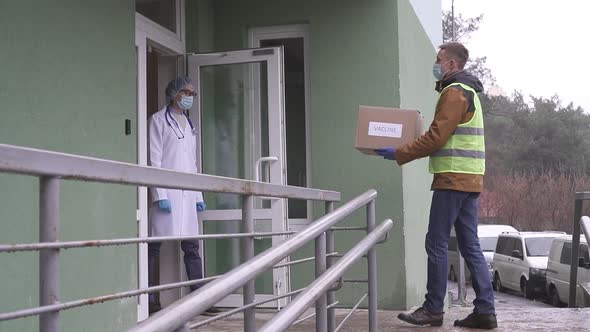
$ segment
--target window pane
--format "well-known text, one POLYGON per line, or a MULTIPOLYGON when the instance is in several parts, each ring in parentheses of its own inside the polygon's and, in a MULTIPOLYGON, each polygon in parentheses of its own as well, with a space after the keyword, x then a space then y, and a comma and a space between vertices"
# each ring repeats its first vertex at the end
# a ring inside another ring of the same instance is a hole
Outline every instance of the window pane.
POLYGON ((563 265, 564 264, 570 265, 571 260, 571 256, 572 244, 570 243, 564 243, 564 245, 562 249, 562 252, 560 261, 563 265))
POLYGON ((525 239, 527 254, 527 256, 548 256, 551 246, 553 239, 552 237, 542 237, 540 238, 531 238, 525 239))
POLYGON ((514 245, 513 250, 518 250, 521 255, 524 255, 523 247, 522 242, 520 239, 513 239, 514 243, 513 241, 514 245))
POLYGON ((506 246, 506 255, 511 256, 513 251, 517 249, 517 243, 516 239, 512 238, 508 238, 506 246))
POLYGON ((561 248, 562 244, 562 242, 558 242, 554 241, 551 248, 550 252, 550 256, 549 260, 557 262, 560 261, 561 253, 559 249, 561 248))
MULTIPOLYGON (((254 112, 246 101, 246 95, 251 92, 248 73, 262 69, 266 74, 266 65, 255 63, 233 64, 201 67, 200 77, 201 85, 199 90, 201 94, 203 154, 203 173, 213 175, 244 179, 253 179, 254 163, 251 159, 252 145, 245 137, 253 131, 251 124, 254 112)), ((222 274, 230 270, 240 263, 240 239, 225 239, 205 242, 208 252, 214 252, 211 257, 219 257, 214 260, 205 260, 207 276, 222 274)), ((241 209, 241 197, 235 194, 213 193, 205 193, 205 200, 210 208, 218 210, 241 209)), ((213 221, 205 223, 205 233, 240 233, 240 220, 234 221, 213 221)), ((272 270, 268 270, 256 278, 256 293, 261 294, 273 294, 273 281, 272 270)), ((272 240, 266 238, 255 241, 255 255, 272 246, 272 240)), ((270 224, 271 220, 256 219, 256 225, 270 224)), ((261 94, 267 94, 267 84, 260 86, 261 94)), ((268 133, 260 138, 268 146, 268 133)), ((261 111, 266 118, 267 109, 264 105, 261 111)))
POLYGON ((498 240, 496 251, 498 254, 507 255, 508 253, 508 249, 507 247, 509 242, 507 238, 503 237, 500 237, 498 240))
POLYGON ((498 239, 497 237, 483 237, 478 240, 480 240, 480 244, 482 251, 485 251, 492 252, 495 250, 498 239))
POLYGON ((176 29, 176 0, 136 0, 136 12, 144 16, 167 29, 173 32, 177 32, 176 29))

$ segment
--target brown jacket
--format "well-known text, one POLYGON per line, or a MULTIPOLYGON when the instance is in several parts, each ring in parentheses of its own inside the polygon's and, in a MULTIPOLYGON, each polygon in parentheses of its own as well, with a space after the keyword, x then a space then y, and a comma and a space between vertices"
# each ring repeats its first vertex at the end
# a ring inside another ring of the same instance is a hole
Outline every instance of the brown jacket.
MULTIPOLYGON (((413 142, 399 147, 395 153, 396 162, 401 165, 420 158, 427 157, 442 147, 453 133, 459 124, 468 122, 473 116, 474 112, 471 93, 459 87, 451 87, 441 94, 437 103, 434 118, 427 132, 413 142)), ((466 192, 481 192, 483 188, 483 175, 459 173, 439 173, 434 175, 431 190, 454 190, 466 192)), ((459 82, 467 84, 478 92, 482 91, 482 86, 478 79, 467 72, 461 71, 442 82, 437 82, 437 91, 440 91, 452 83, 459 82)))

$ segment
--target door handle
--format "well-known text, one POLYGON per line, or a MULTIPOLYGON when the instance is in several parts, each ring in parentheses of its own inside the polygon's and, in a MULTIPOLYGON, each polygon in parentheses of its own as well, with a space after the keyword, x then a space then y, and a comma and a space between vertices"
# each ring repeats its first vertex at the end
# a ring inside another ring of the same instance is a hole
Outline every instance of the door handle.
POLYGON ((266 157, 262 157, 257 160, 255 164, 255 180, 256 182, 260 182, 262 168, 261 168, 263 163, 269 163, 274 162, 279 160, 278 157, 272 156, 268 156, 266 157))
MULTIPOLYGON (((268 156, 266 157, 262 157, 257 160, 255 164, 255 181, 257 182, 261 182, 262 172, 262 167, 263 163, 270 163, 275 162, 279 160, 279 158, 275 156, 268 156)), ((260 199, 272 200, 277 198, 271 197, 265 197, 261 196, 260 199)))

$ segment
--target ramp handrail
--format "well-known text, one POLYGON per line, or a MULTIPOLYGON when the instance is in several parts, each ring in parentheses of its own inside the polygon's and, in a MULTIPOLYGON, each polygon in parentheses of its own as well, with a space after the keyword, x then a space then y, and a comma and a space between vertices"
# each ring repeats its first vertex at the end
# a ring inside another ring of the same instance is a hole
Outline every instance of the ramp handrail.
MULTIPOLYGON (((332 210, 334 202, 339 201, 341 196, 339 192, 274 184, 231 178, 201 174, 192 174, 122 162, 4 144, 0 144, 0 173, 10 173, 28 175, 39 177, 39 243, 18 244, 0 244, 0 252, 31 251, 39 251, 39 306, 10 312, 0 313, 0 321, 20 318, 33 315, 39 315, 39 330, 45 332, 60 331, 60 311, 126 297, 155 292, 174 287, 182 287, 214 280, 219 276, 134 290, 60 303, 60 252, 65 248, 93 247, 112 245, 124 245, 153 242, 157 240, 170 241, 192 238, 241 238, 245 260, 254 257, 254 237, 286 236, 293 232, 278 232, 258 233, 254 232, 253 205, 253 197, 257 196, 322 201, 326 202, 327 209, 332 210), (196 191, 240 194, 243 200, 242 221, 243 228, 241 234, 205 235, 192 237, 134 238, 63 242, 59 241, 61 219, 60 210, 61 180, 87 181, 91 182, 178 189, 196 191)), ((250 283, 246 288, 248 295, 244 302, 248 304, 253 302, 254 284, 250 283)), ((333 256, 333 244, 328 251, 333 256)), ((326 255, 320 256, 326 262, 326 255)))
MULTIPOLYGON (((202 174, 192 174, 116 161, 8 145, 0 143, 0 173, 13 173, 39 177, 39 243, 0 244, 0 253, 39 251, 39 306, 0 314, 0 322, 39 314, 39 331, 56 332, 60 330, 60 311, 82 306, 174 288, 206 283, 203 287, 178 301, 136 326, 131 331, 187 330, 189 320, 238 288, 243 287, 244 306, 232 312, 244 312, 244 331, 255 331, 255 307, 266 302, 302 293, 313 294, 315 313, 293 322, 297 317, 290 305, 282 315, 289 315, 289 325, 298 323, 316 315, 316 332, 336 331, 345 323, 346 317, 337 328, 335 321, 335 292, 344 282, 360 282, 356 280, 343 280, 340 274, 366 253, 368 264, 366 283, 368 287, 369 331, 377 331, 376 244, 384 242, 393 223, 388 219, 375 230, 375 200, 378 192, 371 189, 336 209, 333 204, 342 198, 339 192, 274 184, 202 174), (190 236, 143 237, 60 242, 60 193, 62 180, 84 181, 128 185, 138 187, 144 186, 197 191, 239 194, 242 198, 242 216, 240 233, 190 236), (242 264, 226 274, 199 279, 125 291, 117 293, 66 302, 60 302, 60 252, 66 248, 76 248, 141 244, 189 239, 218 239, 239 238, 241 242, 242 264), (299 232, 270 232, 262 233, 254 231, 254 198, 259 196, 290 199, 325 201, 326 214, 299 232), (315 261, 315 281, 312 287, 277 295, 270 299, 255 302, 255 276, 269 269, 282 268, 311 261, 315 261), (338 231, 365 231, 369 235, 343 257, 334 249, 334 233, 338 231), (361 207, 366 207, 366 227, 333 227, 361 207), (254 257, 254 238, 274 236, 291 237, 254 257), (315 241, 315 256, 285 263, 278 263, 311 241, 315 241), (338 277, 337 287, 326 287, 338 277), (342 257, 335 265, 337 257, 342 257)), ((297 300, 297 307, 308 306, 313 302, 297 300)), ((364 297, 354 305, 351 313, 363 302, 364 297)))
POLYGON ((307 288, 305 291, 300 294, 284 309, 262 327, 259 331, 264 332, 282 331, 288 328, 307 308, 313 304, 316 299, 328 290, 335 281, 342 277, 345 271, 379 242, 393 227, 393 221, 387 219, 356 245, 335 264, 311 284, 307 288))
MULTIPOLYGON (((268 249, 254 258, 233 269, 222 276, 170 305, 128 331, 131 332, 162 331, 183 331, 188 328, 187 323, 194 317, 204 312, 213 305, 239 288, 253 282, 256 276, 272 267, 272 266, 313 240, 316 239, 316 259, 323 256, 317 255, 319 247, 326 248, 325 243, 317 240, 333 226, 363 206, 367 206, 367 230, 372 233, 358 245, 335 265, 337 271, 342 272, 359 257, 368 252, 369 265, 368 280, 369 291, 370 331, 376 331, 376 259, 374 247, 387 233, 394 224, 391 220, 385 221, 374 233, 375 223, 375 200, 377 192, 371 189, 317 220, 304 229, 283 242, 268 249)), ((328 324, 326 300, 322 299, 320 305, 316 304, 316 331, 322 331, 333 330, 334 323, 328 324)), ((244 331, 255 331, 254 316, 245 314, 244 325, 244 331)), ((323 294, 314 292, 314 302, 323 294)), ((321 288, 322 293, 328 292, 329 285, 321 288)), ((289 325, 300 315, 296 315, 289 325)), ((331 281, 333 272, 329 273, 331 281)), ((317 279, 323 282, 327 279, 317 279)))
POLYGON ((46 178, 53 178, 128 185, 211 192, 242 194, 273 197, 335 202, 341 200, 339 192, 283 185, 203 174, 193 174, 147 166, 109 160, 10 145, 0 144, 0 172, 24 174, 46 178))

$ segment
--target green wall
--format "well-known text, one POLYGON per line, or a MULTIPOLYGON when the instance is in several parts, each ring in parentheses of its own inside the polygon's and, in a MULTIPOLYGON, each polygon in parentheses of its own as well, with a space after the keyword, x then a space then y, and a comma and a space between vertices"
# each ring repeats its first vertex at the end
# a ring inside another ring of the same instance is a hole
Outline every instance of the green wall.
MULTIPOLYGON (((418 109, 424 117, 423 130, 427 130, 433 118, 437 94, 434 90, 434 79, 432 75, 432 65, 435 61, 436 51, 423 29, 409 1, 403 0, 398 2, 398 10, 399 48, 400 56, 399 69, 400 91, 401 99, 400 104, 402 108, 418 109)), ((404 231, 406 289, 406 308, 417 305, 421 305, 424 299, 426 279, 426 255, 424 247, 424 240, 427 229, 431 195, 429 188, 433 177, 428 173, 428 159, 424 158, 402 166, 403 207, 404 231)))
MULTIPOLYGON (((293 24, 308 24, 310 32, 310 85, 312 160, 312 187, 342 191, 344 202, 372 187, 378 190, 377 213, 378 221, 390 217, 398 224, 389 242, 378 247, 379 275, 379 304, 382 309, 407 308, 421 303, 425 289, 426 275, 426 257, 423 247, 431 195, 429 189, 431 177, 427 172, 427 160, 419 160, 401 168, 377 158, 363 155, 353 149, 358 104, 392 106, 419 109, 424 117, 424 130, 432 119, 436 99, 431 71, 435 50, 423 29, 409 1, 290 1, 193 0, 193 5, 189 4, 188 15, 197 18, 187 33, 187 50, 201 52, 248 47, 247 32, 249 28, 293 24)), ((311 264, 292 268, 292 288, 296 289, 307 284, 312 279, 311 264)), ((338 295, 343 304, 350 305, 366 291, 363 284, 345 285, 338 295)), ((345 251, 360 239, 361 235, 338 234, 337 250, 345 251)), ((365 273, 366 262, 361 262, 346 278, 361 278, 365 273)), ((363 224, 364 210, 350 217, 346 224, 357 225, 363 224)), ((296 257, 313 256, 313 248, 309 247, 300 251, 296 257)), ((323 204, 314 203, 314 218, 323 214, 323 204)))
MULTIPOLYGON (((378 190, 377 213, 378 220, 391 218, 400 223, 402 219, 402 169, 380 159, 363 155, 354 149, 354 135, 359 104, 372 105, 399 106, 400 101, 397 30, 395 2, 389 1, 275 1, 263 0, 244 2, 236 0, 221 0, 213 2, 214 49, 233 49, 247 47, 247 30, 251 27, 307 23, 310 30, 310 83, 312 159, 312 187, 342 191, 344 202, 371 188, 378 190)), ((400 224, 389 241, 378 248, 379 276, 379 303, 382 308, 399 308, 405 306, 405 291, 404 244, 400 224)), ((364 284, 345 285, 338 297, 342 304, 350 305, 366 292, 364 284)), ((292 268, 292 288, 297 289, 311 280, 310 265, 292 268)), ((337 249, 344 252, 360 239, 361 234, 342 234, 338 234, 337 249)), ((359 279, 366 275, 366 263, 362 262, 345 277, 359 279)), ((363 223, 364 211, 359 211, 345 224, 358 225, 363 223)), ((324 208, 318 203, 315 210, 315 217, 320 216, 324 208)), ((300 252, 300 256, 309 256, 313 251, 308 248, 300 252)))
MULTIPOLYGON (((135 134, 136 98, 134 35, 134 0, 77 1, 65 0, 60 2, 30 1, 0 1, 0 66, 2 73, 0 84, 0 116, 0 143, 25 146, 130 162, 136 162, 136 138, 135 134), (124 119, 132 120, 132 135, 124 136, 124 119)), ((66 240, 131 237, 136 235, 136 196, 134 187, 70 182, 62 183, 61 206, 61 239, 66 240)), ((135 288, 137 284, 136 250, 134 245, 94 249, 69 249, 62 253, 61 276, 62 301, 101 295, 135 288)), ((12 175, 0 175, 0 243, 38 242, 38 182, 36 178, 12 175)), ((38 259, 35 253, 0 254, 0 313, 38 305, 38 259)), ((136 322, 136 298, 130 298, 67 311, 61 314, 63 331, 123 331, 136 322)), ((14 321, 0 322, 0 331, 37 331, 37 317, 14 321)))

